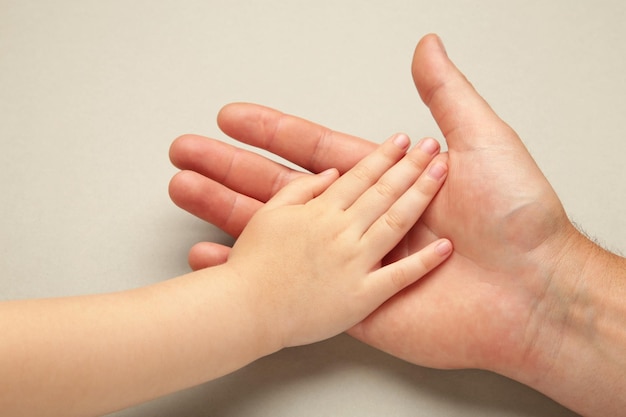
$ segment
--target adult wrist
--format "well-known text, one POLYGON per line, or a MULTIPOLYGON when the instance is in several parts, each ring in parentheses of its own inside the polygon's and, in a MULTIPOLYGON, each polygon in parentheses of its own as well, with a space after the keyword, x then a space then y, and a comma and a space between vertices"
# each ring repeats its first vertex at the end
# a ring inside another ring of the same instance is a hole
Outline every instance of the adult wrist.
POLYGON ((585 415, 612 415, 611 411, 624 388, 626 361, 624 354, 626 346, 626 327, 623 320, 626 315, 624 304, 626 276, 625 263, 623 259, 603 249, 583 235, 572 226, 562 238, 555 240, 546 252, 542 254, 538 270, 545 280, 545 292, 537 299, 530 317, 527 333, 531 341, 527 347, 526 355, 518 370, 508 370, 509 376, 532 387, 549 396, 567 407, 585 415))

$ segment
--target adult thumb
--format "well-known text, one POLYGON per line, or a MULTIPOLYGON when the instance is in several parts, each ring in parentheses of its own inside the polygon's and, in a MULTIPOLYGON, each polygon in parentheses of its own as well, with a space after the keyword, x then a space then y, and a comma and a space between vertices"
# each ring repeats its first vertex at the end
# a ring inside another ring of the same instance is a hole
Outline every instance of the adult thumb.
POLYGON ((471 148, 487 145, 489 141, 502 141, 502 136, 509 137, 512 131, 509 126, 498 117, 488 104, 477 92, 472 85, 449 58, 439 37, 433 33, 422 37, 415 50, 412 65, 412 73, 415 84, 422 100, 429 108, 451 149, 471 148), (506 135, 500 135, 505 132, 499 129, 506 129, 506 135))

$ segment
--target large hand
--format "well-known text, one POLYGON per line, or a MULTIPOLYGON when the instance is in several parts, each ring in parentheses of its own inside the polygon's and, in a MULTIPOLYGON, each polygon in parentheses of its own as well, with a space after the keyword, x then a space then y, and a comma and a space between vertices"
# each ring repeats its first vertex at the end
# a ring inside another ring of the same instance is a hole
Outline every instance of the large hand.
MULTIPOLYGON (((540 373, 550 365, 539 361, 534 348, 543 341, 541 321, 550 309, 541 300, 549 285, 551 259, 575 232, 553 191, 513 130, 502 122, 450 61, 435 36, 427 36, 417 45, 412 72, 418 89, 444 134, 449 150, 449 175, 446 183, 423 218, 396 250, 392 258, 411 253, 438 237, 448 237, 455 243, 455 254, 428 277, 393 298, 351 331, 354 336, 387 352, 418 364, 436 367, 476 367, 495 370, 512 376, 516 367, 536 367, 540 373)), ((171 196, 177 204, 236 236, 254 212, 281 187, 300 174, 255 155, 215 141, 188 136, 179 139, 172 147, 171 158, 178 167, 196 172, 182 172, 171 182, 171 196)), ((217 121, 224 132, 241 141, 266 149, 314 172, 334 167, 344 172, 375 148, 367 141, 334 132, 306 121, 253 105, 231 105, 222 111, 217 121)), ((198 268, 226 259, 227 249, 205 244, 192 249, 189 261, 198 268)))
MULTIPOLYGON (((432 236, 451 238, 455 245, 455 255, 425 281, 394 298, 352 331, 353 335, 388 352, 416 363, 440 367, 476 367, 498 371, 516 377, 515 369, 537 368, 535 375, 547 372, 551 364, 542 362, 534 348, 558 339, 542 334, 542 322, 553 306, 545 306, 542 299, 550 284, 552 257, 559 252, 576 232, 568 220, 556 195, 514 131, 498 117, 451 62, 436 37, 425 37, 416 49, 412 69, 415 82, 423 101, 430 109, 448 143, 450 174, 447 182, 425 215, 424 224, 432 236)), ((421 246, 429 237, 420 231, 410 235, 408 253, 421 246)))

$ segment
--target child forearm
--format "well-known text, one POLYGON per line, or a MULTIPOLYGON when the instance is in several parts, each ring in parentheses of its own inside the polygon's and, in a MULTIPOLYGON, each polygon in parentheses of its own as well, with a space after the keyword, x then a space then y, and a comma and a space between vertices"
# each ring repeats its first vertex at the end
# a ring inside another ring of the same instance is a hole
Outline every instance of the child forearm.
POLYGON ((4 415, 86 416, 106 413, 216 378, 284 347, 312 343, 337 335, 361 321, 392 296, 434 269, 452 253, 451 243, 445 239, 436 239, 416 252, 385 265, 382 260, 403 239, 441 187, 447 171, 446 156, 436 157, 438 149, 423 142, 407 153, 410 141, 405 135, 395 135, 340 179, 334 169, 321 175, 300 177, 278 192, 252 219, 233 247, 225 264, 144 288, 112 294, 58 299, 7 302, 0 305, 0 411, 4 415))
POLYGON ((221 376, 275 350, 267 336, 257 324, 258 317, 253 310, 254 303, 239 284, 228 276, 224 268, 215 267, 148 287, 119 293, 58 299, 14 301, 0 304, 0 328, 2 332, 0 347, 0 408, 5 415, 98 415, 135 404, 221 376))

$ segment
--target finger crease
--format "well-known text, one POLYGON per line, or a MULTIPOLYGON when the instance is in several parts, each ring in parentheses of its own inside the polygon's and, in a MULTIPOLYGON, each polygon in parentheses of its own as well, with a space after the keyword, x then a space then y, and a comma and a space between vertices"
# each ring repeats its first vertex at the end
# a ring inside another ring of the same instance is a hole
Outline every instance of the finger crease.
POLYGON ((236 150, 232 153, 228 162, 228 165, 220 182, 226 185, 228 182, 228 178, 229 178, 235 164, 235 161, 238 155, 240 154, 241 150, 237 148, 234 149, 236 150))
POLYGON ((274 179, 270 188, 270 195, 265 196, 266 201, 272 197, 282 188, 291 181, 291 171, 284 172, 280 170, 274 179))
POLYGON ((224 220, 223 225, 224 225, 223 229, 226 230, 231 230, 230 227, 230 223, 232 222, 237 207, 240 203, 240 195, 236 193, 235 192, 232 203, 230 206, 231 208, 224 220))
POLYGON ((309 160, 309 166, 313 172, 319 172, 317 160, 318 161, 323 159, 320 158, 324 157, 321 154, 326 145, 333 133, 332 131, 328 129, 322 128, 320 134, 319 134, 314 148, 309 160))

